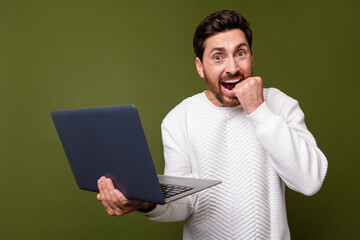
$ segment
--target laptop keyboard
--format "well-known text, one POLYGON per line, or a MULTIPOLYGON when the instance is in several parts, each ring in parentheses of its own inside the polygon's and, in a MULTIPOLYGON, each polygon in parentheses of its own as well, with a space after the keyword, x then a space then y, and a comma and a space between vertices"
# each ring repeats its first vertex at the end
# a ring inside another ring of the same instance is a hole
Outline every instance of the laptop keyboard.
POLYGON ((188 191, 192 189, 191 187, 182 186, 169 184, 160 184, 164 197, 165 198, 171 197, 184 192, 188 191))

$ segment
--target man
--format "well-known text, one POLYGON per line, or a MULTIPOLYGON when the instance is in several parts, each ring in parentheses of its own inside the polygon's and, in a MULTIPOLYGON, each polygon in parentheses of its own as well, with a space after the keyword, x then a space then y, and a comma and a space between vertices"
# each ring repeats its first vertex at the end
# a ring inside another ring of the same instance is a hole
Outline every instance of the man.
POLYGON ((158 205, 127 199, 113 187, 111 180, 103 177, 99 180, 99 198, 110 215, 122 215, 135 210, 142 210, 145 216, 154 221, 185 221, 183 239, 291 239, 287 221, 285 199, 285 185, 294 190, 307 195, 313 195, 319 190, 325 177, 327 169, 327 160, 323 153, 319 150, 313 137, 306 127, 303 113, 299 107, 298 102, 276 89, 263 89, 262 78, 252 76, 254 60, 251 48, 252 40, 252 32, 246 20, 234 11, 219 11, 205 18, 196 29, 194 40, 194 48, 196 56, 196 66, 199 76, 205 80, 209 90, 186 99, 172 110, 163 121, 162 127, 165 161, 165 174, 179 176, 215 179, 221 180, 222 184, 166 205, 158 205))

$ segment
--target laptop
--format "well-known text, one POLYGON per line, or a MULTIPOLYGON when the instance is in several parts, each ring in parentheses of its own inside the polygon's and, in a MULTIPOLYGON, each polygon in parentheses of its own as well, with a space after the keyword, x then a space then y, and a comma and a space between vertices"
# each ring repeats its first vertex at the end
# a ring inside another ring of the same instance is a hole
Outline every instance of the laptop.
POLYGON ((160 204, 171 202, 200 191, 222 182, 214 180, 174 177, 170 176, 158 175, 156 173, 140 119, 135 105, 122 105, 116 106, 51 111, 51 115, 59 137, 78 187, 81 189, 98 192, 97 181, 102 175, 112 179, 114 186, 122 192, 126 198, 135 199, 160 204))

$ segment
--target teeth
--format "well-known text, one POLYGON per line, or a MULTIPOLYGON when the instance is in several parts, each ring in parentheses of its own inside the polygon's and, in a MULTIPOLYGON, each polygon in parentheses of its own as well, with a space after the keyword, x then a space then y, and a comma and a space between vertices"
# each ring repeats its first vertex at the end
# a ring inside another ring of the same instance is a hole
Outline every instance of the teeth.
POLYGON ((223 83, 235 83, 241 81, 238 79, 234 80, 231 80, 223 81, 223 83))

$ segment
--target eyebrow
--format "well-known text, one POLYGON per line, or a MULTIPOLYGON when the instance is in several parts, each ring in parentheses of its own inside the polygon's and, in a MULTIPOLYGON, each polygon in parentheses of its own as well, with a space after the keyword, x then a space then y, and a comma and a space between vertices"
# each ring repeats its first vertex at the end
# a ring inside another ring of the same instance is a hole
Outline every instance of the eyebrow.
MULTIPOLYGON (((223 47, 217 47, 213 48, 210 52, 211 53, 215 51, 217 51, 224 52, 225 50, 225 48, 223 47)), ((238 49, 244 46, 248 47, 249 48, 248 44, 244 43, 242 43, 238 44, 235 48, 236 49, 238 49)))
POLYGON ((215 51, 220 51, 221 52, 225 51, 225 48, 221 47, 216 47, 218 48, 214 48, 209 52, 211 53, 215 51))
POLYGON ((238 49, 244 46, 249 48, 248 44, 244 43, 241 43, 237 45, 235 49, 238 49))

